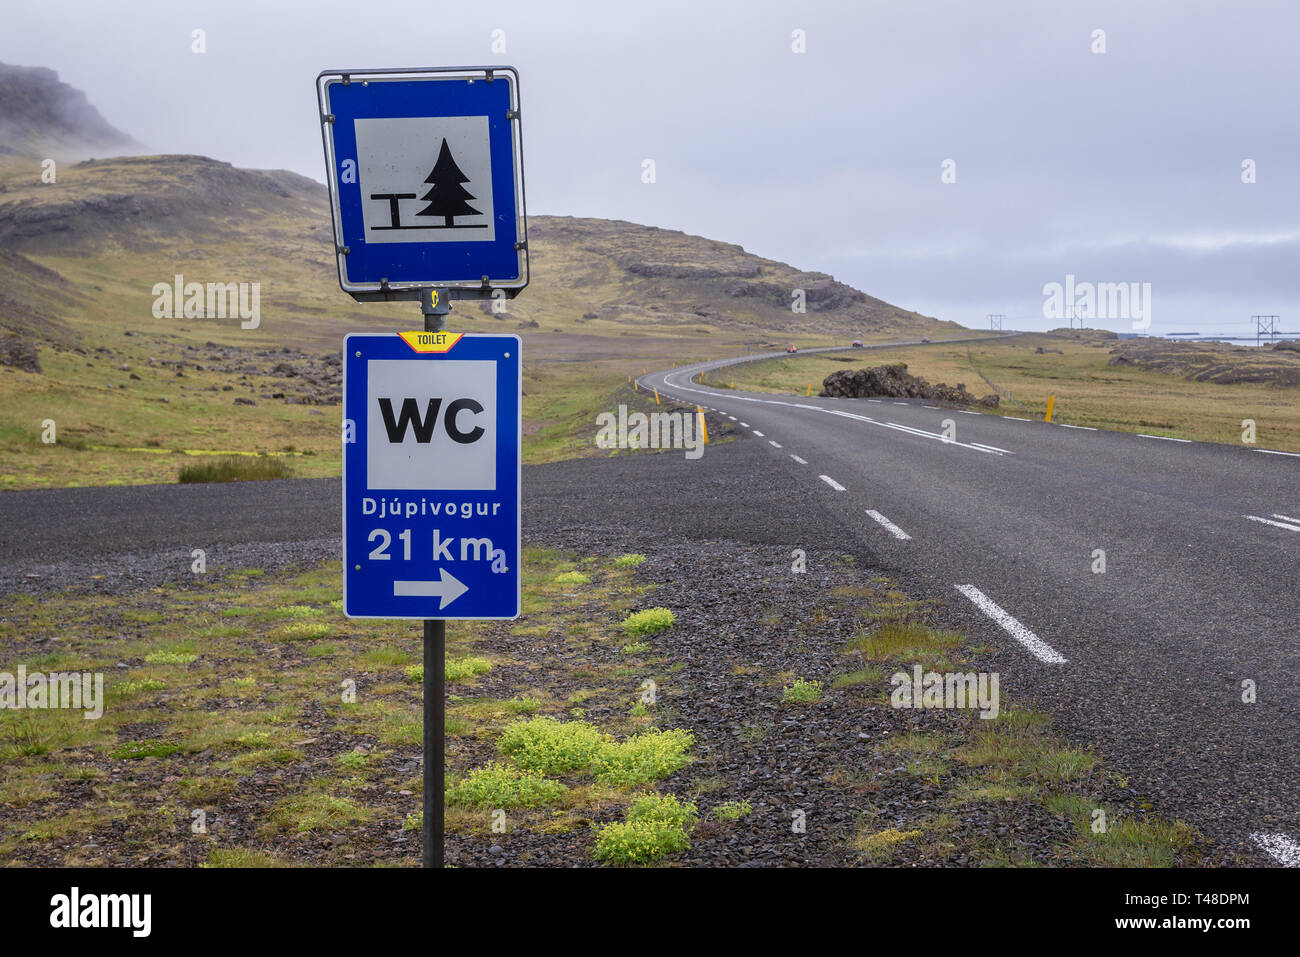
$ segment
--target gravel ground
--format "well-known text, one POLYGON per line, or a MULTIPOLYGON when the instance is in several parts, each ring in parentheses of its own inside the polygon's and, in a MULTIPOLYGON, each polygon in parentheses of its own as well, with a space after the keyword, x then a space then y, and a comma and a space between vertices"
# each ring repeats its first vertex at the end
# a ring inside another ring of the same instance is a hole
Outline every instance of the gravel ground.
MULTIPOLYGON (((723 541, 694 542, 685 548, 613 522, 602 530, 563 531, 532 542, 580 552, 637 550, 648 557, 638 570, 643 580, 663 582, 645 601, 675 610, 678 623, 650 639, 657 650, 686 667, 672 675, 653 674, 671 718, 660 725, 689 728, 695 735, 695 763, 661 782, 658 789, 696 801, 704 821, 695 829, 690 850, 669 859, 674 864, 716 866, 841 866, 859 863, 861 856, 848 845, 857 829, 869 823, 868 832, 925 828, 935 817, 961 771, 937 784, 908 771, 901 756, 883 747, 898 733, 970 728, 970 713, 897 711, 876 700, 880 690, 830 689, 831 677, 854 667, 842 648, 861 619, 827 597, 835 587, 861 587, 869 573, 832 552, 809 552, 809 573, 795 574, 776 561, 789 552, 723 541), (781 684, 772 678, 788 671, 826 683, 823 700, 807 705, 781 705, 781 684), (722 802, 746 800, 754 812, 735 821, 707 821, 707 809, 722 802), (794 814, 802 810, 806 832, 793 831, 794 814), (771 622, 772 609, 779 609, 781 621, 771 622)), ((1008 855, 1045 864, 1069 864, 1074 824, 1031 801, 965 806, 945 838, 951 849, 917 841, 902 842, 892 862, 902 865, 964 865, 972 862, 970 850, 1001 847, 1008 855)), ((517 830, 504 835, 448 835, 447 861, 464 866, 578 866, 588 864, 588 838, 517 830)), ((1108 804, 1136 806, 1134 796, 1114 787, 1105 797, 1108 804)), ((520 638, 503 643, 501 651, 523 655, 536 639, 520 638)), ((593 819, 593 824, 620 819, 616 810, 593 819)), ((486 748, 476 757, 480 762, 493 756, 486 748)))
MULTIPOLYGON (((39 594, 66 591, 108 595, 123 594, 136 589, 188 583, 194 579, 192 548, 173 549, 106 555, 86 560, 55 563, 26 563, 19 569, 0 570, 0 596, 6 593, 39 594)), ((297 567, 312 566, 339 556, 340 544, 338 537, 333 538, 283 542, 256 542, 214 546, 205 549, 206 575, 217 577, 228 571, 257 568, 270 572, 297 567)))

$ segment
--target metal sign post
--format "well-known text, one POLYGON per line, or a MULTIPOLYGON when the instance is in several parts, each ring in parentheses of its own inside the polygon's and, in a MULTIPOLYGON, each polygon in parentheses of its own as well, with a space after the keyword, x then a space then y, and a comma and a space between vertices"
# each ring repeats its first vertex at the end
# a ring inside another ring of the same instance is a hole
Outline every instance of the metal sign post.
POLYGON ((443 866, 445 746, 445 619, 516 618, 520 612, 522 377, 521 343, 517 336, 452 334, 443 327, 453 299, 505 299, 514 297, 529 283, 518 74, 511 66, 327 71, 316 78, 340 287, 358 301, 420 300, 424 320, 422 332, 344 337, 343 602, 346 616, 423 619, 424 699, 423 865, 443 866))
MULTIPOLYGON (((423 868, 442 868, 444 864, 445 820, 444 793, 445 769, 445 621, 441 619, 425 619, 423 629, 424 686, 423 691, 423 813, 422 824, 423 868)), ((425 332, 441 332, 445 325, 445 316, 450 312, 450 301, 443 296, 441 290, 433 290, 421 298, 425 332)))

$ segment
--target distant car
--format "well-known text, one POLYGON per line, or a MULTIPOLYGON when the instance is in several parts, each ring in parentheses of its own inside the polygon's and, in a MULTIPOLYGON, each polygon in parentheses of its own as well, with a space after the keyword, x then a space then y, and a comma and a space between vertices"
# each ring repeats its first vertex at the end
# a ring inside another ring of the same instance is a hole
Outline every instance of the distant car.
POLYGON ((861 340, 854 340, 851 344, 851 348, 863 348, 863 344, 861 340))
POLYGON ((789 344, 785 350, 787 354, 792 354, 797 353, 798 349, 794 344, 789 344))
POLYGON ((931 342, 931 341, 930 337, 922 337, 921 342, 927 344, 931 342))

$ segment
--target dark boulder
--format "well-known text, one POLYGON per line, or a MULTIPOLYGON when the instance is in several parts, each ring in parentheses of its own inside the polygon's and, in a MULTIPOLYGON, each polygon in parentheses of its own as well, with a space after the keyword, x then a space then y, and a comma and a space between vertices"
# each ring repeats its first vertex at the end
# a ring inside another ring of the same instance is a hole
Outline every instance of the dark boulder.
POLYGON ((906 364, 899 363, 855 370, 839 370, 825 377, 820 395, 824 397, 862 398, 870 397, 915 398, 964 405, 978 404, 995 408, 1000 398, 996 395, 980 399, 968 392, 962 383, 952 386, 941 383, 933 385, 921 378, 908 373, 906 364))

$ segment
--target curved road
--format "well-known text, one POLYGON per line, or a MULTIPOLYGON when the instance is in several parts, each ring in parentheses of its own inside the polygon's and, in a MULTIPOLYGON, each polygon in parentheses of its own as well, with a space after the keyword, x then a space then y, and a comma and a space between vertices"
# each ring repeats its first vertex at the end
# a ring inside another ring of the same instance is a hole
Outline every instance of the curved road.
POLYGON ((1245 861, 1300 866, 1300 698, 1300 456, 1095 430, 943 408, 921 401, 804 398, 706 387, 695 380, 704 371, 781 354, 691 365, 642 377, 642 385, 733 418, 747 438, 767 446, 773 482, 833 505, 847 530, 871 540, 878 566, 946 601, 968 630, 1013 649, 1020 666, 1008 683, 1061 718, 1065 730, 1127 758, 1162 805, 1237 848, 1245 861))

